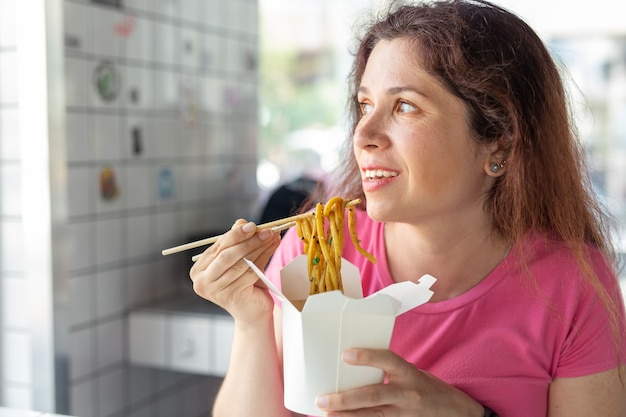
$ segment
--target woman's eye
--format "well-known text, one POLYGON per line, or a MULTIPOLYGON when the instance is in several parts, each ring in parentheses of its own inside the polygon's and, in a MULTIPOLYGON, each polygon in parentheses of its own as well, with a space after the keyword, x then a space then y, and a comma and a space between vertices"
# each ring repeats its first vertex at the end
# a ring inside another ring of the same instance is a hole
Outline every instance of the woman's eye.
POLYGON ((416 107, 406 102, 399 102, 397 107, 397 111, 402 112, 411 112, 416 110, 416 107))
POLYGON ((359 104, 362 116, 363 115, 370 114, 372 110, 372 108, 371 104, 363 102, 360 102, 359 104))

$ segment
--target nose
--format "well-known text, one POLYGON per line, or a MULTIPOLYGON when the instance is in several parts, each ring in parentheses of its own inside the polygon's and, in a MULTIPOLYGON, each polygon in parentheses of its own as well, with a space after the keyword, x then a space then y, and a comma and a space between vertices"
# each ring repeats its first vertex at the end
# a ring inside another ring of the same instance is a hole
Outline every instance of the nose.
POLYGON ((390 142, 390 139, 388 133, 389 125, 389 121, 382 111, 378 111, 374 108, 371 112, 362 116, 356 126, 353 139, 354 141, 354 146, 363 149, 368 148, 380 148, 388 146, 390 142))

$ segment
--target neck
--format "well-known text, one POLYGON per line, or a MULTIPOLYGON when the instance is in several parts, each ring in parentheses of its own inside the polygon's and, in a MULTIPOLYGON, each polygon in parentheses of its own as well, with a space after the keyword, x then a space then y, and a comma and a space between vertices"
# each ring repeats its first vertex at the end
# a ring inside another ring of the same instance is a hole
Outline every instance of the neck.
POLYGON ((465 292, 479 283, 501 262, 508 252, 509 244, 487 227, 467 227, 463 230, 456 228, 446 233, 439 230, 435 233, 430 234, 413 225, 396 223, 388 223, 385 229, 385 241, 387 249, 387 257, 391 275, 394 281, 415 281, 427 272, 438 279, 433 287, 434 295, 430 302, 441 301, 455 297, 465 292))

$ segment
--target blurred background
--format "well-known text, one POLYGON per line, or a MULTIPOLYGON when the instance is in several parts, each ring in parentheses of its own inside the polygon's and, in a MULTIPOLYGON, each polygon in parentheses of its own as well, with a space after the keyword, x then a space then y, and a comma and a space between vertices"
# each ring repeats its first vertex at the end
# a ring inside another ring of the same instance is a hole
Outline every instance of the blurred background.
MULTIPOLYGON (((233 320, 221 310, 193 295, 187 276, 193 251, 163 257, 160 250, 221 232, 237 218, 263 219, 268 200, 279 189, 301 195, 335 166, 337 148, 345 138, 346 77, 350 69, 354 22, 386 3, 376 0, 0 0, 0 417, 40 415, 45 412, 83 417, 210 416, 212 401, 228 363, 233 320)), ((497 3, 516 12, 538 31, 563 69, 597 193, 619 223, 614 242, 624 257, 626 246, 626 30, 623 1, 600 0, 588 5, 560 0, 502 0, 497 3)))

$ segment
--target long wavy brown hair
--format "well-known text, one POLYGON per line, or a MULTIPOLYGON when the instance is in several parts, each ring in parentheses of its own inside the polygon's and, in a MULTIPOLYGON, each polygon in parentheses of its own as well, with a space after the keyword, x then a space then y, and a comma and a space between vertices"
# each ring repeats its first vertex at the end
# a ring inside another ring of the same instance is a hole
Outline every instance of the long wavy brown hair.
MULTIPOLYGON (((506 153, 506 173, 498 178, 486 201, 486 211, 491 213, 495 230, 512 243, 531 232, 538 232, 567 243, 575 255, 588 282, 595 288, 610 314, 617 337, 622 326, 618 307, 595 275, 588 254, 589 245, 597 247, 611 260, 615 260, 610 234, 612 220, 595 198, 587 173, 584 150, 578 141, 560 71, 542 40, 524 21, 509 11, 485 1, 475 0, 445 0, 411 5, 395 1, 387 12, 368 23, 358 45, 350 78, 349 112, 351 125, 351 137, 361 116, 357 93, 370 54, 380 40, 410 39, 423 68, 439 80, 448 90, 466 103, 469 115, 468 126, 475 141, 485 145, 496 142, 506 153)), ((334 177, 337 181, 328 188, 327 195, 338 195, 365 200, 350 139, 347 144, 339 170, 334 177)))

